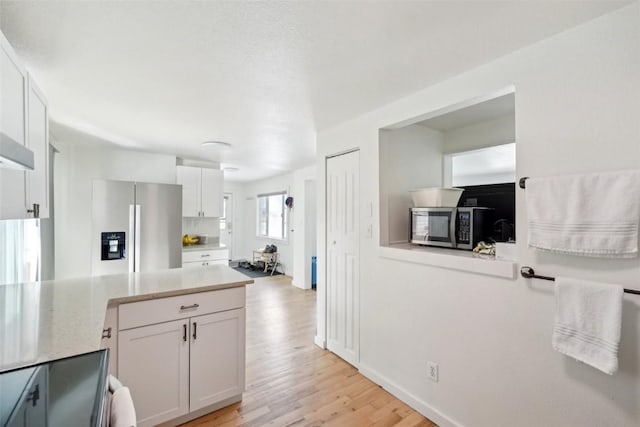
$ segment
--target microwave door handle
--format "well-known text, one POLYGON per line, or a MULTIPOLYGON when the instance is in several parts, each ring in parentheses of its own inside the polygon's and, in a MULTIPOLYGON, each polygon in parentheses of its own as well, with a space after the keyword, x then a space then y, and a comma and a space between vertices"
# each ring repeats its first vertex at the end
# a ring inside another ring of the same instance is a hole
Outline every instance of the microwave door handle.
POLYGON ((456 248, 457 247, 456 238, 456 233, 457 213, 457 209, 454 208, 452 211, 452 217, 450 223, 450 236, 451 240, 452 248, 456 248))

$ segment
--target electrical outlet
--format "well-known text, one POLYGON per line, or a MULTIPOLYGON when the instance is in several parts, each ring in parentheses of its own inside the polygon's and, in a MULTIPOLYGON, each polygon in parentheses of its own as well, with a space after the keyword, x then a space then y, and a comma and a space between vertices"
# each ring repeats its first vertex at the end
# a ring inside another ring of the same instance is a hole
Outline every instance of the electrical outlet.
POLYGON ((439 371, 438 364, 434 363, 435 362, 428 361, 427 364, 427 374, 429 379, 435 382, 438 382, 439 378, 439 371))

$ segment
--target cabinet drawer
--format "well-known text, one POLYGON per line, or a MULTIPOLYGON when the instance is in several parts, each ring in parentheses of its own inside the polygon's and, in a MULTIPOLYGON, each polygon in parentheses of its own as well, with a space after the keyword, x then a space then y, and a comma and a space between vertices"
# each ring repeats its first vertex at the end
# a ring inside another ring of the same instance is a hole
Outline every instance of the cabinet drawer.
POLYGON ((190 268, 207 266, 220 265, 227 265, 228 267, 229 263, 228 260, 224 259, 219 259, 221 260, 213 260, 189 262, 183 262, 182 267, 185 268, 190 268))
POLYGON ((191 251, 183 252, 183 262, 209 261, 216 260, 228 260, 228 249, 222 249, 220 250, 191 251))
POLYGON ((122 330, 195 316, 244 307, 245 303, 245 287, 228 289, 170 297, 131 303, 121 304, 118 309, 118 322, 119 330, 122 330))

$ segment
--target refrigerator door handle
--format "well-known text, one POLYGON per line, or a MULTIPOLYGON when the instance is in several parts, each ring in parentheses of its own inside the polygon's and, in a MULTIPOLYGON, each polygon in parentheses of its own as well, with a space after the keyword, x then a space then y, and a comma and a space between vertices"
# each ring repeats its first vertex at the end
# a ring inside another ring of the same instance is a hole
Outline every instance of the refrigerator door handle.
POLYGON ((134 246, 135 242, 135 236, 136 224, 135 211, 136 213, 135 205, 129 205, 129 233, 128 237, 129 241, 127 245, 129 253, 127 254, 128 258, 128 272, 135 272, 135 250, 134 246))
POLYGON ((135 225, 134 248, 134 252, 135 271, 137 272, 141 271, 140 268, 140 258, 141 236, 141 205, 137 204, 135 207, 135 225))

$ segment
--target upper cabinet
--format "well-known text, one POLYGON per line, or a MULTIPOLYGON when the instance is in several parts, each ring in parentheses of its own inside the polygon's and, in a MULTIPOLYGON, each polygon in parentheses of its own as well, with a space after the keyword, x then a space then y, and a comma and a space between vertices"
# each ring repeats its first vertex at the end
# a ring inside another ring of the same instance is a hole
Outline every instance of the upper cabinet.
POLYGON ((34 169, 26 171, 0 167, 0 219, 48 218, 49 214, 49 188, 48 109, 46 99, 30 77, 22 63, 4 36, 0 32, 0 131, 19 144, 24 145, 34 153, 34 169))
POLYGON ((34 154, 34 162, 36 166, 33 171, 27 171, 28 199, 28 205, 32 210, 34 205, 39 206, 39 218, 49 218, 49 148, 48 137, 49 133, 48 112, 48 107, 46 99, 30 76, 28 87, 28 100, 27 104, 28 108, 27 120, 28 124, 27 142, 27 146, 34 154))
MULTIPOLYGON (((0 34, 0 131, 21 145, 26 145, 26 109, 27 73, 21 64, 12 48, 2 34, 0 34)), ((0 219, 26 218, 28 208, 26 174, 25 170, 19 170, 4 168, 0 166, 0 219)))
POLYGON ((0 36, 0 130, 14 140, 22 145, 26 145, 26 101, 25 97, 27 85, 27 73, 10 45, 4 36, 0 36))
POLYGON ((223 181, 223 173, 221 170, 186 166, 177 166, 177 183, 183 185, 183 217, 220 217, 222 213, 223 181))

